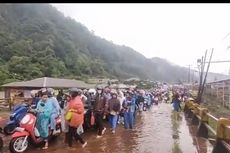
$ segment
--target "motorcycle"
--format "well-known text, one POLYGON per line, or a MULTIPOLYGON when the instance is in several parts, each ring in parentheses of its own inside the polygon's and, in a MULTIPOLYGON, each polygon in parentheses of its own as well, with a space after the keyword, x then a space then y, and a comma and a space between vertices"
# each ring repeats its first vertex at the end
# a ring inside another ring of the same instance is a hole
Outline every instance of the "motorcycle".
MULTIPOLYGON (((44 139, 40 137, 40 136, 39 132, 36 127, 36 119, 37 121, 36 112, 34 111, 28 111, 28 113, 24 116, 20 122, 20 126, 16 128, 14 133, 11 135, 12 139, 10 140, 9 149, 12 153, 20 153, 25 152, 28 148, 30 143, 36 144, 40 144, 42 143, 44 139)), ((57 134, 59 134, 61 133, 61 120, 60 115, 57 119, 56 117, 56 131, 60 131, 60 133, 57 134)), ((49 129, 49 138, 50 138, 58 135, 54 135, 49 129)))
POLYGON ((29 105, 27 104, 18 104, 20 105, 16 105, 13 110, 11 114, 10 115, 10 119, 6 124, 3 130, 6 135, 9 135, 13 133, 16 127, 18 127, 21 120, 26 114, 29 108, 29 105))

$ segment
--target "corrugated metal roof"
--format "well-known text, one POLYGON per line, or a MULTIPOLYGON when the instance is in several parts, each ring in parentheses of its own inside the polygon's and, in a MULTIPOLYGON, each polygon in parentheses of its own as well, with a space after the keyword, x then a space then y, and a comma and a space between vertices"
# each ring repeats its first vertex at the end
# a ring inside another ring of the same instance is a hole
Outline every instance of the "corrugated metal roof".
POLYGON ((60 88, 69 88, 73 87, 84 88, 93 88, 96 86, 92 84, 88 84, 84 82, 79 80, 67 79, 52 78, 46 77, 42 77, 44 78, 38 78, 33 80, 27 81, 18 82, 14 82, 3 85, 1 86, 6 87, 42 87, 60 88))
POLYGON ((206 83, 208 84, 212 84, 217 83, 226 82, 230 81, 230 78, 226 79, 224 79, 211 82, 206 83))

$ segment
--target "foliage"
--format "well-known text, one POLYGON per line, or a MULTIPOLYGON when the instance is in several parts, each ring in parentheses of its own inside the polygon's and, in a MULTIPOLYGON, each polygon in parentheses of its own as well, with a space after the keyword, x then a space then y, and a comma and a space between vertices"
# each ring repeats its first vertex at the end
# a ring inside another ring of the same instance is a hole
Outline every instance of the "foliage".
POLYGON ((0 4, 0 65, 0 84, 6 83, 10 80, 26 80, 44 76, 51 77, 55 77, 78 78, 83 79, 91 77, 105 77, 123 79, 134 77, 138 77, 142 79, 173 81, 187 78, 187 71, 178 67, 172 66, 164 60, 148 59, 131 48, 124 46, 115 45, 111 42, 97 36, 83 25, 68 17, 66 17, 60 12, 50 5, 46 4, 0 4))

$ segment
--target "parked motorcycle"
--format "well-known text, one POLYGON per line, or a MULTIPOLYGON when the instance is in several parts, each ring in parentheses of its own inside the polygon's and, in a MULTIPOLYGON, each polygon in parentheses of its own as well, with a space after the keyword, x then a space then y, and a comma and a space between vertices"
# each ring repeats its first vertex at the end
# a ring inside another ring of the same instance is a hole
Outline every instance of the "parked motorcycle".
MULTIPOLYGON (((43 138, 41 138, 39 133, 36 127, 36 119, 37 121, 36 113, 35 111, 31 111, 29 110, 27 114, 23 117, 20 123, 20 126, 16 128, 14 133, 12 134, 10 142, 9 148, 12 153, 20 153, 25 152, 28 148, 30 143, 36 144, 40 144, 43 142, 43 138), (29 141, 30 140, 32 141, 29 141)), ((60 133, 57 134, 59 134, 61 133, 61 118, 59 117, 57 118, 56 119, 56 131, 60 131, 60 133)), ((50 129, 49 134, 49 138, 50 138, 57 135, 55 135, 54 136, 50 129)))
POLYGON ((6 135, 9 135, 13 133, 16 127, 18 127, 21 120, 26 114, 29 108, 29 105, 27 104, 18 104, 20 105, 16 105, 13 110, 11 114, 10 115, 10 119, 6 124, 3 130, 6 135))

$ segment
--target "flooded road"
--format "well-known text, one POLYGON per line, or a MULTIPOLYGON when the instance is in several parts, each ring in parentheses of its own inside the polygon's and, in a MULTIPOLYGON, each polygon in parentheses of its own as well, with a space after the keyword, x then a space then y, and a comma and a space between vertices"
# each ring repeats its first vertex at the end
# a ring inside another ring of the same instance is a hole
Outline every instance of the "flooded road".
MULTIPOLYGON (((193 132, 194 132, 194 127, 190 126, 186 120, 185 120, 183 112, 177 114, 173 113, 170 104, 161 103, 157 106, 153 106, 151 110, 146 112, 142 112, 142 114, 137 114, 137 121, 134 129, 124 129, 123 125, 118 125, 118 127, 115 134, 112 134, 107 123, 106 122, 107 129, 104 136, 102 138, 96 139, 96 131, 92 130, 91 131, 87 131, 83 134, 83 138, 89 143, 85 148, 81 148, 81 143, 76 143, 72 146, 75 148, 71 151, 65 143, 64 145, 64 136, 57 137, 57 140, 49 143, 49 149, 45 150, 41 150, 39 147, 35 148, 34 147, 30 147, 27 152, 32 153, 74 153, 78 152, 85 153, 146 153, 209 153, 211 146, 208 146, 207 140, 203 139, 198 140, 193 132), (198 146, 200 142, 202 145, 198 146)), ((7 151, 8 147, 6 145, 3 152, 7 153, 10 151, 7 151)), ((6 143, 8 146, 8 140, 6 143)))

